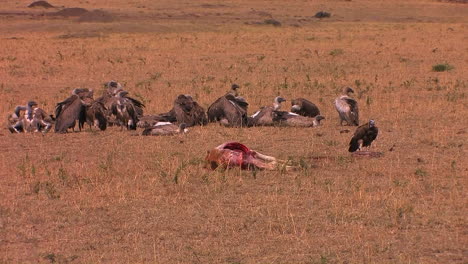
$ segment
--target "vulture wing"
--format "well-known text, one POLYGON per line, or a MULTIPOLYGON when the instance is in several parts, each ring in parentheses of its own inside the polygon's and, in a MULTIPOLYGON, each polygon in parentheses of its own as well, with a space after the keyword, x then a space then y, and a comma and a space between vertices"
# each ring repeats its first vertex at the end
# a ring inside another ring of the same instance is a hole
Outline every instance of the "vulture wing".
POLYGON ((368 132, 369 126, 369 125, 367 122, 366 124, 359 126, 356 130, 349 144, 349 148, 348 151, 350 152, 354 152, 359 149, 360 144, 360 140, 364 140, 368 132))

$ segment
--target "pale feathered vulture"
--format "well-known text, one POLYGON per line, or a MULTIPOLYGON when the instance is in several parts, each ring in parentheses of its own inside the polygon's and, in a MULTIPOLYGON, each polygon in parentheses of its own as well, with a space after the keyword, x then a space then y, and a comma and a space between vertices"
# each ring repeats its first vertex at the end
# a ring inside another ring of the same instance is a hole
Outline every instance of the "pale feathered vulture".
POLYGON ((26 106, 17 106, 14 111, 14 113, 9 116, 8 120, 9 124, 8 128, 12 133, 29 132, 48 132, 50 129, 54 120, 52 116, 48 115, 43 109, 39 108, 37 103, 34 101, 29 101, 26 106))
POLYGON ((208 107, 207 113, 209 122, 219 122, 226 126, 236 127, 249 126, 249 119, 247 115, 248 104, 244 98, 237 95, 238 94, 237 90, 240 86, 233 84, 230 92, 223 96, 219 98, 208 107))
POLYGON ((63 101, 58 103, 55 110, 56 121, 55 122, 55 133, 66 133, 69 128, 74 129, 77 120, 79 121, 79 125, 80 131, 82 126, 86 121, 86 111, 85 100, 92 100, 93 95, 93 91, 88 89, 74 89, 71 96, 63 101))
POLYGON ((261 108, 250 117, 252 125, 257 126, 271 126, 276 124, 274 123, 276 123, 274 119, 276 116, 276 111, 279 111, 281 107, 281 103, 287 100, 280 96, 278 96, 273 100, 273 105, 269 106, 265 106, 261 108))
POLYGON ((291 106, 291 112, 298 114, 302 116, 313 117, 320 115, 320 111, 318 107, 313 103, 306 99, 302 98, 298 98, 291 101, 292 108, 291 106))
POLYGON ((142 133, 142 135, 161 136, 168 136, 189 132, 185 123, 181 123, 180 125, 176 125, 169 122, 158 122, 153 126, 145 129, 142 133))
POLYGON ((136 99, 129 96, 127 91, 123 90, 122 85, 115 81, 110 81, 104 85, 108 88, 104 92, 102 96, 95 100, 99 102, 104 106, 106 113, 106 118, 109 125, 121 125, 123 121, 117 119, 116 111, 118 104, 132 104, 132 107, 131 107, 136 114, 137 118, 143 117, 143 109, 145 106, 142 102, 136 99))
POLYGON ((347 125, 354 126, 359 126, 359 116, 358 105, 357 101, 349 96, 350 93, 354 93, 353 89, 349 87, 344 87, 342 95, 335 99, 335 105, 337 111, 338 111, 340 119, 340 125, 342 125, 345 120, 347 123, 347 125))
POLYGON ((365 124, 358 127, 355 132, 349 144, 349 152, 354 152, 361 149, 363 147, 370 147, 371 143, 377 138, 378 133, 378 129, 375 125, 375 121, 374 120, 370 120, 369 122, 365 124))
POLYGON ((138 121, 138 106, 134 104, 132 100, 127 97, 128 92, 121 90, 113 97, 112 103, 110 106, 112 115, 115 116, 115 119, 118 125, 122 127, 125 127, 130 130, 136 130, 137 125, 138 121))
POLYGON ((311 117, 299 115, 295 113, 283 111, 275 111, 274 113, 273 122, 278 125, 288 126, 293 127, 316 127, 321 125, 320 121, 326 119, 322 116, 320 115, 314 116, 316 117, 311 117))

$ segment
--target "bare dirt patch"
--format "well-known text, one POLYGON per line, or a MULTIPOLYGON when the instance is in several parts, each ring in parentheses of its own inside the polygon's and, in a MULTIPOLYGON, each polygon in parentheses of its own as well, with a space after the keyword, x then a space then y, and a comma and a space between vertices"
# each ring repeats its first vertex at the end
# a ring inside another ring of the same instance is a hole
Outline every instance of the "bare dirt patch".
POLYGON ((51 15, 68 17, 78 17, 88 13, 90 12, 88 10, 84 8, 75 7, 73 8, 65 8, 61 10, 54 13, 49 14, 51 15))
POLYGON ((78 18, 78 22, 97 22, 106 23, 113 22, 116 18, 114 15, 106 11, 100 10, 92 10, 94 11, 87 12, 83 14, 78 18))

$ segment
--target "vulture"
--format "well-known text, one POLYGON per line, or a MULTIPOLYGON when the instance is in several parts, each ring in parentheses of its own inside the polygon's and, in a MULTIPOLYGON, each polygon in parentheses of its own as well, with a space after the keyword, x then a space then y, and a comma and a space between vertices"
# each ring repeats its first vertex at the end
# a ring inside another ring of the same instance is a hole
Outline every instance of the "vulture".
POLYGON ((283 111, 276 111, 274 112, 273 121, 274 123, 280 125, 294 127, 316 127, 321 125, 320 122, 325 119, 322 115, 318 115, 314 117, 310 117, 299 115, 295 113, 283 111))
POLYGON ((370 120, 369 122, 365 124, 358 127, 355 132, 349 144, 349 152, 354 152, 361 149, 361 147, 370 147, 371 143, 375 140, 378 134, 378 129, 375 125, 375 121, 374 120, 370 120))
POLYGON ((77 120, 79 121, 79 125, 80 131, 82 126, 86 121, 86 109, 85 100, 87 101, 92 100, 93 95, 93 91, 88 89, 74 89, 71 96, 63 101, 58 103, 55 109, 56 122, 55 123, 55 133, 66 133, 69 128, 74 129, 77 120))
POLYGON ((219 98, 209 106, 207 113, 209 122, 219 122, 225 126, 240 127, 249 125, 249 117, 247 116, 247 112, 248 104, 244 98, 238 95, 237 89, 240 87, 236 84, 233 84, 230 92, 223 96, 219 98))
POLYGON ((171 118, 167 121, 173 122, 171 121, 175 118, 177 123, 181 124, 185 123, 187 127, 198 125, 206 125, 208 121, 206 116, 205 109, 198 104, 190 95, 182 95, 182 94, 178 96, 174 102, 173 107, 168 114, 171 118))
POLYGON ((103 103, 98 101, 93 100, 89 103, 85 103, 85 119, 86 123, 90 126, 90 129, 93 125, 103 131, 106 130, 107 126, 106 110, 104 105, 103 103))
POLYGON ((320 115, 320 111, 318 107, 314 104, 308 100, 303 98, 298 98, 291 101, 292 108, 291 106, 291 112, 298 114, 302 116, 313 117, 320 115))
POLYGON ((180 125, 176 125, 169 122, 158 122, 153 126, 145 129, 142 133, 142 135, 161 136, 168 136, 189 132, 185 123, 181 123, 180 125))
POLYGON ((139 120, 137 124, 138 127, 143 128, 149 128, 153 126, 159 122, 166 122, 173 123, 177 122, 176 116, 172 115, 172 112, 167 112, 169 113, 165 113, 154 115, 145 115, 139 118, 139 120))
POLYGON ((109 126, 114 124, 121 125, 123 120, 117 120, 116 109, 119 101, 126 104, 132 104, 132 107, 138 118, 143 116, 143 109, 145 106, 142 102, 129 96, 128 97, 128 92, 124 91, 121 84, 115 81, 109 81, 106 85, 107 88, 104 92, 102 96, 95 100, 99 102, 103 105, 106 112, 106 118, 109 126))
POLYGON ((335 99, 335 105, 337 111, 338 111, 340 119, 340 125, 342 125, 345 120, 347 123, 347 125, 352 126, 352 125, 357 126, 359 125, 359 117, 358 106, 357 101, 350 97, 348 93, 354 93, 353 89, 349 87, 344 87, 342 95, 335 99))
POLYGON ((10 115, 8 120, 9 124, 8 128, 12 133, 29 132, 48 132, 50 129, 54 120, 52 116, 48 115, 43 109, 39 108, 37 103, 34 101, 29 101, 26 106, 17 106, 14 111, 14 113, 10 115), (20 113, 24 110, 24 114, 20 113))
POLYGON ((128 99, 127 94, 128 96, 128 91, 121 90, 112 98, 111 111, 112 115, 115 116, 115 119, 118 125, 120 125, 122 128, 125 127, 130 130, 136 130, 137 125, 138 121, 138 106, 134 104, 132 100, 128 99))
POLYGON ((283 97, 277 96, 274 100, 273 105, 271 106, 264 106, 250 117, 252 125, 259 126, 270 126, 275 124, 275 122, 274 118, 276 117, 276 112, 280 110, 282 102, 286 101, 283 97))

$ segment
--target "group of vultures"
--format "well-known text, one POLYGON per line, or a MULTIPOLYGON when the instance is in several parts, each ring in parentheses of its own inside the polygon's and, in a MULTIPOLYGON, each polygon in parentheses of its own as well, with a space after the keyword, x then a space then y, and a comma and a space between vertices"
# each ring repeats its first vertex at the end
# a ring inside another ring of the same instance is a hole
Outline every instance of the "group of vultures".
MULTIPOLYGON (((274 99, 272 105, 262 107, 252 115, 248 115, 248 102, 238 94, 239 86, 233 83, 229 92, 219 98, 208 107, 207 111, 201 106, 189 95, 180 95, 176 98, 170 111, 153 115, 144 115, 144 109, 145 105, 140 101, 129 96, 129 92, 124 90, 121 84, 115 81, 111 81, 106 84, 106 89, 100 97, 94 99, 93 90, 82 88, 74 89, 69 97, 55 106, 55 115, 50 115, 40 108, 35 101, 30 101, 24 106, 17 106, 8 118, 8 128, 12 133, 33 132, 47 132, 54 126, 55 133, 66 133, 71 128, 74 132, 77 122, 79 131, 87 124, 90 128, 95 127, 103 131, 109 126, 119 126, 123 129, 134 130, 138 127, 143 128, 142 135, 171 135, 187 132, 187 127, 199 125, 206 125, 210 122, 215 122, 228 127, 277 126, 312 127, 319 126, 324 117, 320 115, 320 110, 315 104, 306 99, 302 98, 291 100, 291 111, 282 111, 281 106, 286 100, 279 96, 274 99)), ((364 147, 368 147, 377 136, 378 130, 373 120, 359 127, 359 114, 357 101, 349 95, 354 92, 352 88, 346 87, 343 92, 335 101, 335 107, 338 112, 341 125, 358 126, 350 142, 349 152, 353 152, 364 147)))

